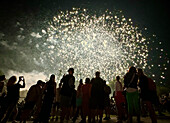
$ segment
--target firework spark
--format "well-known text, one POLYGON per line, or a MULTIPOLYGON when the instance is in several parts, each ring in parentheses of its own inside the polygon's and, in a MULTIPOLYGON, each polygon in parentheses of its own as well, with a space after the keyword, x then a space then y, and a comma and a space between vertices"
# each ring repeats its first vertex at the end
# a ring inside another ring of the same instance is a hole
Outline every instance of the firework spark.
MULTIPOLYGON (((133 26, 131 19, 126 19, 119 11, 118 15, 114 13, 106 11, 105 13, 100 16, 95 15, 91 16, 87 13, 89 12, 85 9, 73 8, 73 10, 64 12, 60 11, 58 15, 53 17, 53 21, 49 22, 49 26, 46 30, 42 30, 43 35, 48 35, 47 41, 42 44, 42 47, 48 51, 42 53, 40 57, 42 62, 46 59, 50 60, 48 64, 53 65, 55 64, 58 70, 66 71, 70 67, 75 67, 77 75, 81 78, 88 77, 92 77, 95 71, 99 70, 103 74, 104 79, 108 80, 112 80, 113 76, 126 74, 127 70, 131 65, 135 66, 139 66, 145 69, 147 65, 148 49, 145 38, 143 37, 138 28, 133 26)), ((41 37, 37 33, 37 38, 41 37)))

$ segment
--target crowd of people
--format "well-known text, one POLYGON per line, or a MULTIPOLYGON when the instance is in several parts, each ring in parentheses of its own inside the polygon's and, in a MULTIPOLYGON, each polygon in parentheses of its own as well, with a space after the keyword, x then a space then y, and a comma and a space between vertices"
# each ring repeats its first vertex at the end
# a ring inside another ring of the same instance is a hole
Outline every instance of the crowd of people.
MULTIPOLYGON (((5 123, 9 120, 15 121, 17 117, 20 122, 25 122, 32 117, 33 123, 45 123, 49 122, 49 119, 63 123, 65 119, 67 121, 72 120, 73 123, 76 122, 78 117, 81 116, 81 123, 87 123, 85 122, 93 123, 97 122, 102 123, 102 120, 110 120, 110 100, 111 88, 107 85, 105 80, 100 77, 100 73, 98 70, 95 74, 95 77, 91 79, 86 77, 84 84, 82 78, 76 90, 75 85, 74 69, 70 68, 67 75, 63 75, 63 76, 58 85, 58 88, 57 85, 54 74, 51 75, 49 81, 45 82, 38 80, 36 84, 31 86, 24 101, 23 107, 19 113, 17 105, 19 99, 19 95, 20 89, 25 87, 25 80, 23 76, 19 77, 19 80, 16 84, 17 78, 14 76, 10 77, 7 83, 7 93, 4 91, 5 85, 4 81, 6 80, 5 75, 0 76, 0 122, 5 123), (105 118, 103 118, 103 113, 105 113, 105 118)), ((156 86, 152 79, 145 75, 142 69, 136 69, 133 65, 125 75, 123 79, 124 83, 122 85, 120 76, 116 76, 115 90, 112 96, 115 100, 117 112, 117 123, 121 123, 126 120, 128 123, 132 123, 133 116, 137 116, 137 123, 141 122, 140 118, 142 113, 146 113, 146 108, 149 113, 152 123, 157 123, 157 120, 153 104, 159 105, 157 96, 156 91, 156 86)))

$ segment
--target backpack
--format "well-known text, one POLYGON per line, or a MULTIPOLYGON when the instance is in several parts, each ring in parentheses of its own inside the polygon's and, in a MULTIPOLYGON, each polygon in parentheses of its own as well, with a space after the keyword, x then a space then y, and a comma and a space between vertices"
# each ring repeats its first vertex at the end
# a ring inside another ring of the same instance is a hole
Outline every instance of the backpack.
POLYGON ((111 89, 107 84, 104 88, 105 93, 107 94, 111 94, 111 89))
POLYGON ((156 83, 150 78, 148 78, 148 89, 151 91, 156 91, 156 83))
POLYGON ((73 78, 70 78, 68 82, 70 88, 72 88, 74 86, 74 82, 73 78))
POLYGON ((156 83, 150 78, 148 78, 148 88, 150 97, 150 101, 154 104, 159 104, 159 100, 157 94, 156 87, 156 83))

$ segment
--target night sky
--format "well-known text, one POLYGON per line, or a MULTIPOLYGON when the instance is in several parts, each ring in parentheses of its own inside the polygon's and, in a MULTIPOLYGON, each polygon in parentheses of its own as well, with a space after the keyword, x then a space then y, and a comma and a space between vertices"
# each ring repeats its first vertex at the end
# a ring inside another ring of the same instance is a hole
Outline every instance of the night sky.
MULTIPOLYGON (((14 42, 23 36, 17 37, 15 36, 20 34, 19 29, 22 30, 20 24, 24 30, 22 33, 25 35, 26 39, 29 38, 29 34, 32 32, 39 32, 47 26, 47 24, 59 10, 70 10, 74 7, 81 8, 86 8, 92 11, 102 12, 107 9, 110 11, 118 10, 122 10, 126 18, 132 18, 133 24, 138 26, 142 31, 143 35, 144 35, 148 38, 150 38, 156 42, 149 46, 149 49, 153 48, 154 49, 157 47, 164 50, 163 54, 159 54, 163 56, 163 59, 152 59, 153 63, 155 63, 155 67, 159 67, 157 65, 162 63, 166 60, 170 58, 170 40, 169 42, 170 37, 169 33, 170 27, 170 14, 168 0, 13 0, 11 3, 11 0, 1 0, 0 5, 0 35, 1 41, 6 41, 9 43, 0 43, 0 69, 3 73, 8 74, 9 70, 16 71, 20 73, 25 72, 30 72, 37 69, 40 71, 44 69, 43 67, 40 67, 35 64, 32 64, 32 60, 29 57, 29 51, 28 56, 20 58, 22 54, 22 50, 27 50, 27 43, 22 41, 19 42, 20 48, 20 53, 15 52, 15 46, 14 42), (157 37, 153 37, 154 34, 157 37), (159 43, 161 40, 161 46, 159 43), (147 30, 143 29, 147 28, 147 30)), ((170 67, 169 62, 166 67, 167 69, 165 72, 165 85, 169 85, 170 79, 170 67)), ((150 51, 150 56, 159 55, 157 52, 152 52, 150 51)), ((157 71, 160 70, 156 68, 152 71, 157 71)), ((34 49, 31 51, 34 52, 34 49)), ((159 77, 156 78, 159 80, 159 77)), ((32 54, 35 55, 35 53, 32 54)))

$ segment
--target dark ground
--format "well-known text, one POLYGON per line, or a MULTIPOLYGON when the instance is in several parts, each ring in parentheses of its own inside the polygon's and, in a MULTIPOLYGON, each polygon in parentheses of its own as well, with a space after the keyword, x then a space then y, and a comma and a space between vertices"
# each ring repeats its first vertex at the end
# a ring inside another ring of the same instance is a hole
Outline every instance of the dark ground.
MULTIPOLYGON (((160 116, 156 117, 158 118, 157 122, 158 120, 158 123, 170 123, 170 114, 168 113, 164 116, 160 116)), ((117 120, 116 115, 111 115, 111 119, 107 121, 105 120, 103 120, 103 123, 116 123, 117 120)), ((141 119, 142 123, 152 123, 149 117, 141 117, 141 119)), ((136 118, 135 116, 133 119, 133 123, 137 123, 136 118)), ((48 123, 61 123, 58 121, 54 121, 56 122, 52 121, 48 123)), ((81 120, 80 116, 76 122, 77 123, 79 123, 81 120)), ((66 121, 63 123, 73 123, 71 120, 70 121, 66 121)), ((28 121, 25 123, 34 123, 32 121, 28 121)), ((127 123, 125 121, 122 123, 127 123)), ((7 122, 10 123, 12 122, 7 122)), ((19 123, 19 121, 17 122, 19 123)))

